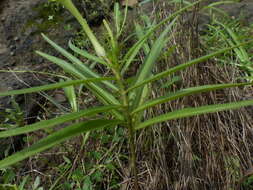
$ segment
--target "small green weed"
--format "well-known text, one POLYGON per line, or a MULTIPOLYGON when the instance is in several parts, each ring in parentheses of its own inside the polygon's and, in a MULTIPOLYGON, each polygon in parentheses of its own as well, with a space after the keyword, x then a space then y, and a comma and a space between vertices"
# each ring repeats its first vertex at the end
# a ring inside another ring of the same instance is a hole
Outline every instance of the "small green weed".
POLYGON ((3 110, 5 111, 0 112, 0 128, 4 129, 13 128, 24 126, 25 123, 24 118, 24 114, 18 103, 15 100, 13 96, 11 99, 11 106, 13 107, 3 110))
MULTIPOLYGON (((239 19, 226 19, 223 21, 218 21, 215 17, 212 24, 208 25, 208 30, 207 34, 203 39, 206 46, 209 51, 222 47, 222 48, 231 46, 242 43, 247 40, 252 38, 252 33, 253 25, 249 26, 243 26, 239 19)), ((251 53, 252 49, 252 43, 243 47, 239 47, 227 52, 224 56, 220 56, 217 60, 222 64, 231 64, 239 69, 244 72, 244 77, 252 80, 253 74, 253 64, 252 60, 253 58, 251 53)))
POLYGON ((244 181, 242 185, 244 185, 242 186, 248 189, 252 189, 253 187, 253 175, 250 176, 246 179, 244 181))

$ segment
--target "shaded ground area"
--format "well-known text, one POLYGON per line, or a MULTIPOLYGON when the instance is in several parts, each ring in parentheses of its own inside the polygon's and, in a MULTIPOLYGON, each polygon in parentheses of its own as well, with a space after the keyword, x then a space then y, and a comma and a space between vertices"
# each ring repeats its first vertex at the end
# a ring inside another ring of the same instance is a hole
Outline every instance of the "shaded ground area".
MULTIPOLYGON (((53 78, 46 75, 42 75, 34 73, 21 73, 11 72, 12 71, 31 71, 50 72, 56 69, 54 65, 47 62, 35 54, 35 50, 47 49, 50 53, 50 47, 41 39, 40 32, 45 32, 52 36, 58 35, 65 43, 70 37, 71 31, 60 32, 61 30, 56 23, 53 28, 45 28, 44 31, 35 25, 28 25, 29 22, 40 23, 44 22, 43 18, 40 18, 40 13, 36 8, 47 2, 43 0, 39 1, 32 1, 22 0, 20 1, 6 0, 1 2, 0 11, 0 71, 0 90, 2 91, 14 89, 28 88, 29 87, 48 83, 53 78), (3 72, 3 70, 8 71, 8 72, 3 72)), ((31 123, 35 120, 40 109, 38 104, 45 100, 41 96, 35 95, 28 95, 22 96, 16 96, 16 102, 20 104, 21 107, 24 111, 27 123, 31 123)), ((11 106, 11 101, 9 97, 0 99, 0 116, 0 120, 3 122, 5 109, 11 106)), ((0 152, 0 158, 5 148, 10 145, 10 141, 4 141, 0 140, 1 145, 0 152)), ((20 138, 18 137, 11 141, 15 144, 20 144, 20 138)))

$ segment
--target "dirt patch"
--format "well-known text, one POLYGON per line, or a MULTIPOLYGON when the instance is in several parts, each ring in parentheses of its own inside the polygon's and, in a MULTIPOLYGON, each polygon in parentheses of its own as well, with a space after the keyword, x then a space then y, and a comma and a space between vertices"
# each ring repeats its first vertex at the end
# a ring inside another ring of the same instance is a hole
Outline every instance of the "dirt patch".
POLYGON ((243 21, 246 25, 250 25, 253 24, 253 1, 251 0, 244 0, 246 1, 238 2, 240 3, 227 4, 219 6, 219 8, 220 8, 226 12, 231 16, 234 18, 237 18, 243 21))
MULTIPOLYGON (((47 1, 45 0, 36 1, 30 0, 21 0, 17 1, 13 0, 0 1, 0 69, 0 91, 4 91, 14 89, 19 89, 48 83, 51 79, 47 76, 28 73, 2 72, 3 70, 10 71, 25 70, 32 71, 30 70, 39 71, 48 71, 52 67, 51 64, 41 58, 34 53, 35 50, 40 49, 46 49, 50 51, 50 49, 46 43, 41 39, 40 33, 36 33, 37 28, 33 27, 26 27, 26 23, 32 18, 36 18, 37 13, 33 8, 47 1)), ((29 95, 25 96, 18 96, 15 98, 25 112, 25 118, 32 118, 27 120, 28 124, 33 121, 40 109, 38 105, 41 100, 41 97, 34 95, 29 95)), ((5 150, 7 150, 9 145, 12 144, 13 152, 21 148, 22 142, 21 144, 22 137, 18 137, 13 139, 4 140, 5 142, 0 141, 1 146, 0 151, 0 158, 5 150)), ((4 98, 0 98, 0 116, 5 114, 5 109, 12 106, 11 105, 9 96, 4 98)), ((46 31, 49 35, 57 33, 57 29, 53 29, 46 31)), ((62 33, 57 35, 59 35, 61 39, 65 39, 66 33, 62 33)))
MULTIPOLYGON (((53 7, 46 7, 47 0, 41 0, 37 1, 31 0, 0 0, 0 82, 0 91, 4 91, 14 89, 19 89, 46 84, 59 79, 55 79, 46 75, 42 75, 34 73, 3 72, 3 70, 8 71, 43 71, 48 72, 55 71, 59 68, 54 64, 49 62, 35 54, 35 50, 40 50, 50 54, 58 56, 57 52, 41 38, 41 32, 45 33, 58 44, 65 48, 69 39, 74 36, 77 30, 80 29, 79 25, 73 17, 66 11, 57 6, 52 8, 59 9, 60 15, 50 15, 51 13, 47 10, 53 7), (55 23, 48 22, 52 17, 59 16, 65 19, 60 21, 55 19, 55 23), (69 24, 74 25, 73 29, 64 30, 64 26, 69 24)), ((30 123, 35 121, 40 108, 38 104, 43 101, 41 96, 35 95, 21 95, 14 98, 20 104, 25 113, 25 118, 30 118, 25 122, 30 123)), ((89 16, 88 21, 92 23, 97 23, 104 17, 103 14, 107 14, 100 8, 96 10, 94 4, 88 3, 85 1, 76 0, 79 4, 80 11, 83 11, 88 5, 89 9, 89 12, 85 12, 84 15, 91 13, 91 8, 95 9, 93 12, 95 14, 89 16)), ((0 98, 0 115, 6 110, 4 109, 11 107, 11 102, 9 97, 0 98)), ((20 138, 15 139, 17 140, 11 140, 4 144, 0 141, 1 146, 0 153, 4 151, 10 142, 16 145, 15 141, 20 141, 20 138)), ((109 5, 107 10, 111 9, 109 5)))

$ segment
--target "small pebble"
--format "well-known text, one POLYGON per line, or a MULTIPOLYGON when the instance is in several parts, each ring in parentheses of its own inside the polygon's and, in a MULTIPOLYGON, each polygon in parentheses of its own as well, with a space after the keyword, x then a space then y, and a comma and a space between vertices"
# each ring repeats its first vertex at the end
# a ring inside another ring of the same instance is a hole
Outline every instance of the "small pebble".
POLYGON ((55 99, 58 103, 62 103, 67 101, 67 99, 65 95, 61 93, 55 93, 54 97, 55 99))
POLYGON ((15 36, 14 41, 18 41, 19 39, 20 38, 16 37, 15 36))
POLYGON ((11 51, 15 50, 16 48, 16 46, 14 45, 12 45, 9 47, 11 51))

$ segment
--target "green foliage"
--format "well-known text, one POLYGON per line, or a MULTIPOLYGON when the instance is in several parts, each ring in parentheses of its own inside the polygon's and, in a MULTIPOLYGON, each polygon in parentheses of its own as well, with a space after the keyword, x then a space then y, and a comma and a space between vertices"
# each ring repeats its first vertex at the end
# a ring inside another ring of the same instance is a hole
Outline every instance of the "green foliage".
POLYGON ((44 2, 39 4, 39 5, 34 8, 34 11, 36 11, 37 15, 34 17, 28 20, 25 27, 26 29, 30 28, 35 27, 39 32, 46 31, 50 28, 56 27, 58 25, 63 22, 63 18, 62 13, 63 8, 62 5, 56 2, 51 2, 47 1, 49 2, 44 2))
MULTIPOLYGON (((159 23, 144 29, 141 26, 137 27, 137 36, 135 44, 125 52, 120 48, 124 45, 120 38, 125 24, 127 8, 123 17, 120 13, 118 4, 115 5, 115 30, 111 29, 108 23, 104 21, 111 47, 108 49, 103 47, 102 43, 98 41, 86 21, 74 6, 70 0, 59 0, 79 21, 95 50, 96 55, 93 55, 74 46, 71 42, 69 43, 70 49, 85 59, 96 61, 108 70, 109 77, 103 77, 72 54, 56 44, 45 35, 42 36, 47 42, 66 58, 66 60, 38 51, 36 52, 46 59, 56 64, 72 77, 72 80, 39 87, 0 93, 0 96, 4 96, 36 92, 57 88, 65 88, 66 94, 70 102, 74 113, 66 114, 57 118, 46 121, 41 121, 31 125, 0 132, 0 137, 5 137, 12 136, 55 126, 70 121, 76 120, 77 122, 52 133, 44 138, 25 149, 10 156, 0 161, 0 168, 5 168, 13 164, 57 145, 71 138, 84 133, 105 128, 118 127, 123 127, 128 131, 128 135, 130 152, 130 171, 135 179, 135 189, 138 189, 138 180, 135 153, 135 135, 136 131, 147 126, 151 126, 164 121, 227 110, 239 108, 243 106, 248 106, 253 104, 253 100, 242 101, 223 104, 181 109, 148 119, 144 117, 144 111, 157 105, 188 96, 203 92, 208 92, 214 90, 248 85, 252 85, 251 81, 246 83, 219 84, 203 86, 199 86, 181 90, 163 97, 155 99, 150 99, 150 89, 153 83, 165 77, 169 77, 173 78, 175 72, 182 71, 191 66, 224 53, 232 49, 239 48, 244 44, 237 43, 230 47, 222 49, 204 56, 176 66, 160 73, 152 73, 154 67, 171 36, 177 23, 176 21, 179 15, 199 3, 198 1, 181 9, 159 23), (79 111, 75 102, 75 96, 73 86, 81 84, 90 91, 99 101, 101 106, 79 111), (134 61, 143 49, 146 58, 143 61, 139 60, 140 66, 138 71, 133 80, 127 80, 126 73, 131 68, 134 61), (155 32, 165 25, 163 31, 157 38, 153 39, 153 45, 149 46, 147 42, 150 38, 155 36, 155 32)), ((83 187, 80 185, 79 189, 83 188, 92 189, 91 185, 93 181, 99 182, 104 175, 99 168, 95 168, 91 176, 84 178, 77 169, 72 175, 72 179, 77 183, 84 180, 83 187)), ((92 151, 89 156, 97 160, 101 158, 101 153, 97 151, 92 151)), ((108 165, 107 168, 113 170, 114 165, 108 165)), ((107 141, 106 137, 103 137, 103 142, 107 141)), ((66 189, 70 187, 66 183, 66 189)), ((115 141, 119 138, 115 136, 115 141)))
POLYGON ((245 179, 243 183, 243 187, 247 188, 248 189, 252 189, 253 187, 253 175, 250 176, 246 178, 248 179, 245 179))
POLYGON ((12 107, 0 112, 0 128, 14 128, 23 126, 25 122, 24 121, 24 115, 20 107, 16 101, 15 100, 13 96, 11 98, 11 103, 12 107))
POLYGON ((15 185, 11 185, 7 184, 5 185, 0 185, 0 190, 18 190, 17 186, 15 185))
MULTIPOLYGON (((227 47, 237 45, 244 42, 252 37, 251 33, 253 26, 243 26, 239 19, 229 20, 225 18, 220 21, 214 16, 212 23, 208 25, 208 29, 207 34, 203 38, 207 46, 211 50, 215 49, 219 47, 227 47)), ((244 78, 252 80, 253 77, 252 56, 250 52, 252 48, 252 42, 243 47, 241 46, 233 49, 233 50, 226 52, 226 54, 218 59, 221 64, 230 64, 236 67, 241 70, 244 74, 244 78)))
POLYGON ((11 183, 15 183, 14 178, 15 180, 15 174, 13 170, 12 169, 8 169, 1 172, 4 174, 2 176, 3 180, 1 181, 5 184, 0 185, 0 190, 24 190, 28 189, 24 187, 28 187, 30 185, 29 189, 34 190, 43 190, 44 188, 42 186, 40 177, 38 175, 35 179, 34 182, 31 182, 31 177, 28 175, 23 177, 23 179, 20 184, 12 185, 11 184, 11 183))

